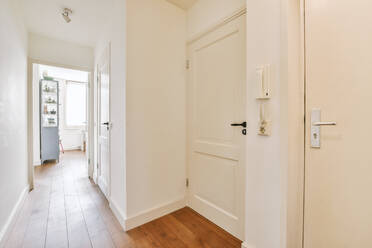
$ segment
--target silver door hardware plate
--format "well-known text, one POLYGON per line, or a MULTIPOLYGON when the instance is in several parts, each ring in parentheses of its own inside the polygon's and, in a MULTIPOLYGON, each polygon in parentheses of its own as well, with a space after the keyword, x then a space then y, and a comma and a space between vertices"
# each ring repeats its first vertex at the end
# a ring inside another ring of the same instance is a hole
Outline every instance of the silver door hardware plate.
POLYGON ((314 148, 320 148, 320 126, 316 125, 313 124, 321 121, 321 110, 319 109, 312 109, 311 116, 311 147, 314 148))
POLYGON ((311 113, 311 147, 314 148, 319 148, 321 147, 320 140, 320 130, 322 126, 336 126, 337 123, 335 122, 322 122, 321 119, 321 110, 319 109, 313 109, 311 113))

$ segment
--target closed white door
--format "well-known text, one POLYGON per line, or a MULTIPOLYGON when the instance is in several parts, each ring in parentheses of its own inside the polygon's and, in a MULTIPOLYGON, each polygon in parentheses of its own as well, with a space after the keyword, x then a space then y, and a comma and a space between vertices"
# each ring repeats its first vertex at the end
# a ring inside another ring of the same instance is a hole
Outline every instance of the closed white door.
POLYGON ((304 248, 367 248, 372 247, 372 134, 370 130, 372 119, 372 0, 339 0, 335 1, 325 0, 308 0, 306 4, 306 101, 307 116, 306 137, 305 205, 304 248), (320 139, 320 143, 314 142, 311 146, 311 137, 320 139), (321 112, 319 124, 315 114, 321 112), (319 135, 313 132, 320 128, 319 135))
POLYGON ((99 62, 97 66, 98 78, 98 174, 97 172, 98 180, 98 184, 100 188, 107 198, 109 197, 110 171, 110 131, 111 127, 110 116, 110 51, 109 46, 103 53, 99 62))
POLYGON ((189 45, 188 50, 190 66, 188 75, 189 79, 188 90, 189 139, 188 144, 189 206, 199 213, 242 240, 244 229, 244 206, 245 136, 242 132, 245 127, 239 126, 231 126, 231 124, 240 124, 246 121, 246 45, 245 14, 226 24, 200 38, 189 45))

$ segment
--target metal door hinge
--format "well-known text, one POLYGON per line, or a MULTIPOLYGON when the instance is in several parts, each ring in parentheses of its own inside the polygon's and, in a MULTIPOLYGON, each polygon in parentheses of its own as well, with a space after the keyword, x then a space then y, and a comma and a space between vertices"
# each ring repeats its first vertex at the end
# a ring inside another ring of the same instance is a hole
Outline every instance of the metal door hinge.
POLYGON ((189 187, 189 179, 187 177, 186 182, 186 187, 189 187))
POLYGON ((188 60, 186 60, 186 69, 189 69, 190 67, 190 61, 188 60))

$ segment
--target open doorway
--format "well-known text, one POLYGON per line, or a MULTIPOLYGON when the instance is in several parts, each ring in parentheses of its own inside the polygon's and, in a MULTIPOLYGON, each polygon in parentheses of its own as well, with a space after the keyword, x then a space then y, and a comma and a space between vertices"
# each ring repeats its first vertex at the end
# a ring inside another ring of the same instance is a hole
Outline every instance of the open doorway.
POLYGON ((44 166, 63 166, 64 159, 71 160, 76 160, 76 165, 82 167, 78 169, 88 177, 89 166, 90 148, 89 141, 91 140, 90 135, 89 117, 90 109, 89 92, 90 72, 42 64, 32 63, 33 115, 33 164, 34 168, 40 169, 44 166))

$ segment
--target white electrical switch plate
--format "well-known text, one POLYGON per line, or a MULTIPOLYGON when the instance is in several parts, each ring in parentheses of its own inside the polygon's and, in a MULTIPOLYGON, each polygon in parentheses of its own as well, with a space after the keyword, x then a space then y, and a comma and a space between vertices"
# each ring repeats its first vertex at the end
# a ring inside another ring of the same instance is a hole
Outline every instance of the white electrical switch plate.
POLYGON ((258 95, 257 99, 270 99, 270 88, 269 90, 270 84, 270 65, 264 65, 256 68, 256 79, 258 90, 258 95))
POLYGON ((313 123, 316 123, 321 121, 321 110, 319 109, 312 109, 311 116, 311 147, 314 148, 320 148, 320 126, 313 125, 313 123))

